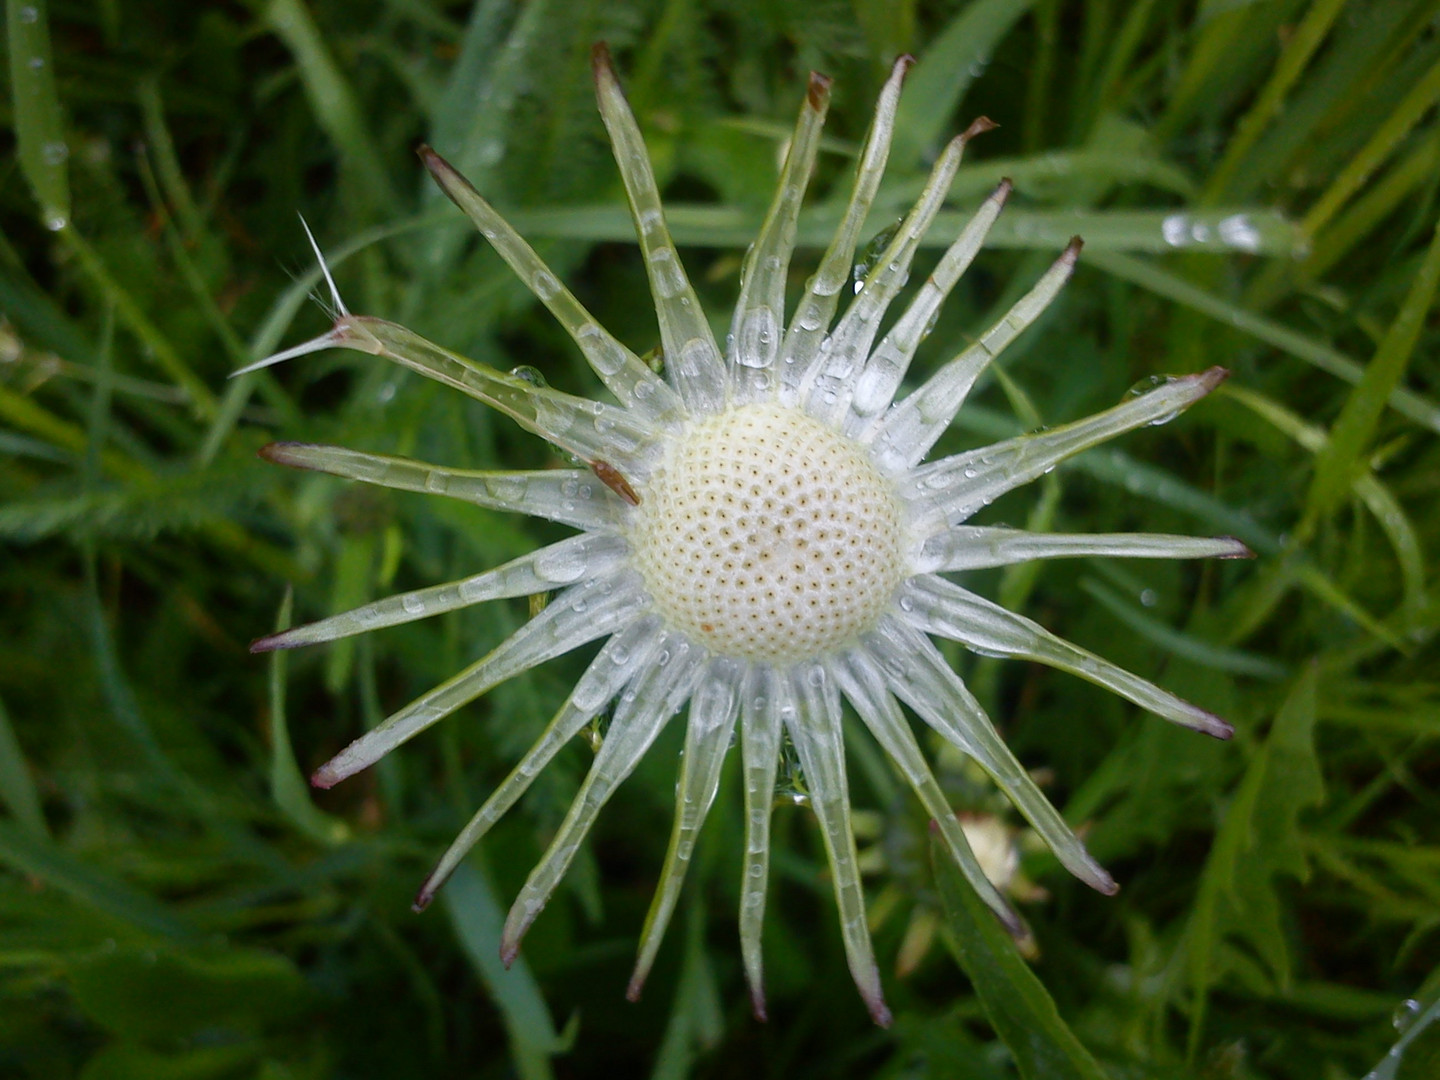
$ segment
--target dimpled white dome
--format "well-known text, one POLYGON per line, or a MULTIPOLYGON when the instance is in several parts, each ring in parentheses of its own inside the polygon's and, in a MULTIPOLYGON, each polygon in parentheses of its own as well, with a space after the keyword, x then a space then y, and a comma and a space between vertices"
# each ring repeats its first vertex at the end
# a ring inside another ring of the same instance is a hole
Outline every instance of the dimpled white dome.
POLYGON ((892 485, 872 465, 863 447, 798 410, 768 403, 743 406, 692 423, 673 442, 641 493, 630 536, 634 560, 661 615, 674 627, 719 655, 779 664, 818 657, 844 645, 871 627, 888 606, 905 573, 901 556, 900 508, 892 485))

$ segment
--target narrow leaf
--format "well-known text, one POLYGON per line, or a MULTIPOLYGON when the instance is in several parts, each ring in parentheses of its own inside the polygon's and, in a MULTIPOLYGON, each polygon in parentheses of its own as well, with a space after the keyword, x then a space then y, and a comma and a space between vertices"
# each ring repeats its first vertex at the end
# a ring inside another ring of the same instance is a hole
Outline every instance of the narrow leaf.
POLYGON ((931 863, 955 957, 968 976, 993 1028, 1013 1054, 1019 1074, 1027 1080, 1106 1080, 1106 1074, 1060 1016, 1052 998, 1019 953, 1009 934, 963 878, 938 837, 932 834, 931 863))

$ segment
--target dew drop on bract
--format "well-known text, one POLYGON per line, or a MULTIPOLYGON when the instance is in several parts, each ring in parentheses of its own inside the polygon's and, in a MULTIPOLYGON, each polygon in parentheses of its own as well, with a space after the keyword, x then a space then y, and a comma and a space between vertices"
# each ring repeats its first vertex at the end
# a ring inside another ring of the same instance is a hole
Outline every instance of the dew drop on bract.
POLYGON ((529 365, 518 365, 510 370, 509 374, 513 377, 517 378, 536 388, 548 388, 548 383, 541 371, 536 367, 529 365))
POLYGON ((903 217, 879 232, 868 242, 853 265, 851 275, 854 291, 857 295, 861 291, 867 278, 880 262, 882 257, 902 225, 903 217))

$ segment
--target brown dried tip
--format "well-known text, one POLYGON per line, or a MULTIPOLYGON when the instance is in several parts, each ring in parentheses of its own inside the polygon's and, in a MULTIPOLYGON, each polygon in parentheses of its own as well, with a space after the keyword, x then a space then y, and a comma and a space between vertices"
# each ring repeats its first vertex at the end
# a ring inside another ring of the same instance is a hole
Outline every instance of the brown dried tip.
POLYGON ((437 886, 433 888, 431 881, 427 878, 417 893, 412 903, 412 912, 418 914, 423 913, 434 899, 437 886))
POLYGON ((903 76, 908 74, 909 70, 915 65, 916 61, 913 55, 906 53, 897 57, 892 66, 892 74, 898 72, 903 76))
POLYGON ((601 481, 627 503, 632 506, 639 506, 640 498, 628 481, 613 465, 601 460, 597 460, 590 463, 590 468, 601 481))
POLYGON ((255 639, 248 645, 248 651, 252 654, 259 654, 274 651, 284 646, 278 640, 281 635, 277 633, 255 639))
POLYGON ((1230 535, 1222 535, 1219 539, 1229 540, 1234 545, 1235 551, 1218 557, 1224 559, 1252 559, 1257 558, 1256 552, 1238 538, 1230 535))
POLYGON ((294 468, 304 468, 305 466, 296 463, 290 452, 292 448, 302 448, 317 445, 296 441, 275 441, 260 448, 256 455, 265 461, 294 468))
POLYGON ((427 144, 422 143, 415 149, 425 167, 445 195, 458 205, 457 191, 465 191, 478 196, 478 192, 463 175, 441 155, 427 144))
POLYGON ((1193 377, 1203 385, 1207 393, 1212 391, 1230 376, 1229 370, 1219 366, 1213 366, 1203 372, 1199 373, 1193 377))
POLYGON ((967 141, 979 135, 998 128, 998 124, 985 116, 980 116, 973 121, 961 136, 962 141, 967 141))
POLYGON ((1072 261, 1077 260, 1084 245, 1083 238, 1077 235, 1072 237, 1065 247, 1064 256, 1069 257, 1072 261))
POLYGON ((599 41, 592 46, 591 53, 592 71, 598 80, 602 74, 610 74, 613 78, 613 64, 607 42, 599 41))
POLYGON ((810 107, 818 111, 824 108, 827 102, 832 82, 831 78, 821 73, 811 71, 807 91, 807 102, 810 107))
POLYGON ((991 198, 996 199, 1003 205, 1014 191, 1014 184, 1010 177, 1002 177, 998 185, 992 193, 991 198))

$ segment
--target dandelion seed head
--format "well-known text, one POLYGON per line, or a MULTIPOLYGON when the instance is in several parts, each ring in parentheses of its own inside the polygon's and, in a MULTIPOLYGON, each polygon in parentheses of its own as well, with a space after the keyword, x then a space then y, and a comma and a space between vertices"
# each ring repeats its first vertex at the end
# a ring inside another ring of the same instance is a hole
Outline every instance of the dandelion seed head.
POLYGON ((1118 887, 1035 784, 931 638, 949 639, 977 654, 1039 662, 1099 684, 1164 719, 1224 739, 1226 722, 949 580, 946 574, 1042 559, 1093 556, 1239 558, 1250 553, 1235 539, 1136 534, 1064 535, 962 523, 979 508, 1093 445, 1172 416, 1204 397, 1225 374, 1221 369, 1152 383, 1105 413, 925 464, 983 369, 1054 300, 1077 263, 1077 239, 993 327, 902 395, 908 367, 944 299, 981 247, 1011 188, 1004 181, 959 234, 884 336, 876 340, 948 189, 967 139, 992 125, 979 120, 945 151, 860 292, 837 312, 860 231, 880 185, 909 58, 901 57, 882 91, 841 225, 786 324, 783 310, 795 229, 829 101, 828 79, 812 77, 771 208, 745 267, 729 350, 722 352, 670 236, 639 128, 602 45, 594 53, 597 94, 648 266, 665 367, 663 377, 604 329, 475 188, 432 148, 420 148, 426 169, 565 329, 617 402, 603 405, 466 358, 389 321, 349 314, 326 266, 335 326, 326 334, 251 365, 258 368, 336 346, 396 362, 496 408, 588 468, 496 473, 292 441, 261 451, 271 461, 557 521, 580 534, 457 581, 433 585, 258 639, 254 652, 319 643, 507 597, 549 595, 524 625, 491 652, 389 716, 316 771, 312 782, 327 788, 364 769, 507 679, 596 640, 607 639, 541 736, 465 826, 418 892, 422 909, 479 840, 522 797, 538 773, 607 706, 611 717, 581 791, 513 905, 500 939, 507 964, 554 892, 603 806, 677 712, 687 717, 672 833, 627 995, 637 999, 656 956, 732 744, 740 745, 746 809, 740 911, 741 953, 757 1016, 765 1016, 761 941, 777 775, 804 771, 804 799, 823 838, 849 969, 874 1021, 889 1022, 867 922, 846 774, 845 702, 897 765, 970 884, 1019 940, 1025 926, 981 865, 988 839, 962 830, 901 705, 986 771, 1070 872, 1106 895, 1118 887))

